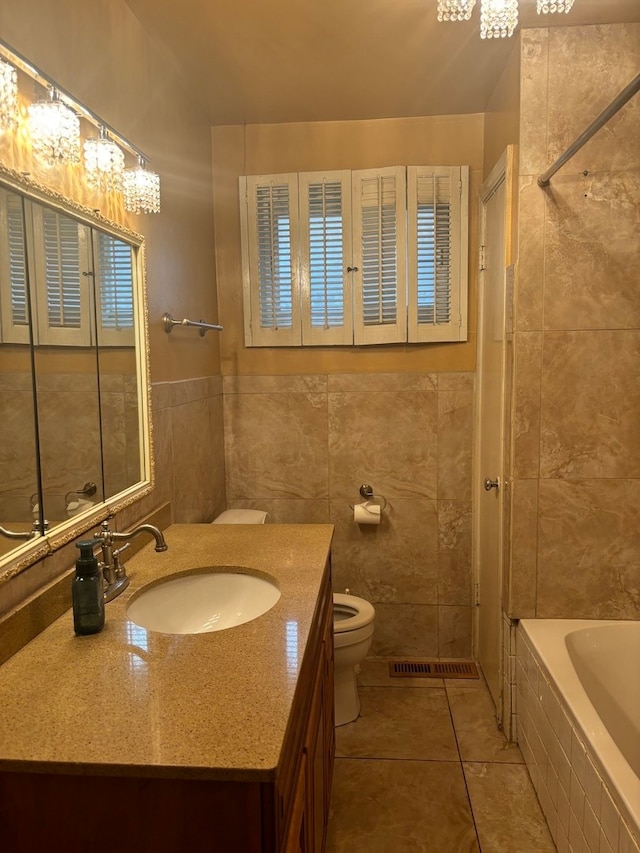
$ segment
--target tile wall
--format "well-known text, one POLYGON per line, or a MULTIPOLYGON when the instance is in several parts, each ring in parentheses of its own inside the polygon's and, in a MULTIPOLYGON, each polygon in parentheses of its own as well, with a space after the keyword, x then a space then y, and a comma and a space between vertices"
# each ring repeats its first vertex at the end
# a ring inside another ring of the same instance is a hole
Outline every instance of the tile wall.
POLYGON ((274 523, 327 522, 336 525, 333 552, 334 589, 365 597, 376 606, 376 627, 371 653, 381 655, 463 657, 471 655, 471 481, 473 374, 464 372, 433 373, 300 375, 288 376, 229 376, 224 378, 224 421, 227 506, 265 508, 274 523), (357 489, 366 482, 388 501, 379 527, 355 525, 350 505, 362 500, 357 489))
POLYGON ((522 630, 517 631, 517 691, 518 741, 541 806, 559 853, 640 853, 640 840, 634 836, 624 816, 624 809, 602 778, 582 732, 573 723, 554 685, 549 680, 539 659, 522 630))

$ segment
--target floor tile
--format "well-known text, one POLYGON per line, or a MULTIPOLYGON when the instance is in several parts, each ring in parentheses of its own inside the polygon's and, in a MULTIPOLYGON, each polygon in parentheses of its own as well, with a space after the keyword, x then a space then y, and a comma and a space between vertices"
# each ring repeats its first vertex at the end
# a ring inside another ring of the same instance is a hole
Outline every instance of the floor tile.
POLYGON ((475 822, 483 853, 555 853, 555 847, 539 805, 525 765, 503 764, 469 763, 464 762, 463 766, 475 822))
POLYGON ((442 678, 417 678, 389 677, 389 658, 367 658, 361 665, 358 677, 358 683, 363 686, 392 687, 427 688, 444 688, 444 682, 442 678))
POLYGON ((336 755, 346 757, 412 759, 447 761, 458 761, 459 757, 449 713, 445 690, 418 690, 411 688, 388 688, 364 687, 359 690, 361 705, 361 715, 355 722, 336 728, 336 755))
POLYGON ((447 762, 395 761, 336 759, 326 853, 479 853, 460 764, 447 762))
POLYGON ((503 733, 497 729, 494 706, 488 690, 476 690, 456 687, 446 688, 460 754, 463 761, 497 762, 504 763, 523 763, 524 760, 518 746, 509 743, 503 733))

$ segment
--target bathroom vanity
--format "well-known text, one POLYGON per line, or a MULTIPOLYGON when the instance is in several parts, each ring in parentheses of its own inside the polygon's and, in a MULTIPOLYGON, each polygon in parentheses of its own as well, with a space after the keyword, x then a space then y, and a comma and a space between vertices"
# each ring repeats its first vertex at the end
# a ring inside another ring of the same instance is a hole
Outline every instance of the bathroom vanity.
POLYGON ((173 525, 164 532, 170 550, 158 555, 150 544, 127 562, 131 587, 107 606, 106 627, 99 635, 76 638, 70 610, 0 667, 0 846, 14 853, 61 848, 68 852, 132 850, 157 853, 259 853, 320 853, 324 850, 334 754, 332 597, 330 571, 331 525, 173 525), (144 587, 171 575, 213 568, 258 574, 276 583, 282 593, 276 604, 259 618, 230 629, 201 634, 167 634, 143 629, 127 618, 127 603, 144 587))

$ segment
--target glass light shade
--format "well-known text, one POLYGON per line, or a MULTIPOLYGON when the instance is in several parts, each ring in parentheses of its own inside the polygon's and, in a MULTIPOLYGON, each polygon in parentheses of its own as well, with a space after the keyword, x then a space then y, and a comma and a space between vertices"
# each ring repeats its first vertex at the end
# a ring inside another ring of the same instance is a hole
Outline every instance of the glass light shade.
POLYGON ((573 6, 574 0, 537 0, 537 10, 538 14, 557 13, 568 13, 573 6))
POLYGON ((141 160, 137 167, 125 170, 123 177, 124 206, 126 211, 138 214, 145 213, 160 213, 160 180, 158 174, 145 168, 144 164, 141 160))
POLYGON ((477 0, 438 0, 437 15, 438 21, 454 21, 469 20, 473 9, 477 0))
POLYGON ((29 119, 33 150, 35 154, 51 165, 61 162, 75 164, 80 163, 80 121, 78 115, 68 106, 60 100, 55 90, 50 92, 50 100, 38 102, 29 106, 29 119))
POLYGON ((93 187, 102 191, 122 190, 122 186, 125 161, 124 153, 114 141, 108 138, 105 131, 101 128, 100 137, 87 139, 84 144, 84 154, 87 182, 93 187))
POLYGON ((17 123, 18 111, 17 94, 18 90, 17 85, 17 71, 13 66, 6 62, 0 59, 0 133, 4 130, 8 129, 17 123))
POLYGON ((518 0, 481 0, 481 27, 480 34, 482 38, 489 38, 510 37, 513 33, 518 22, 518 0))

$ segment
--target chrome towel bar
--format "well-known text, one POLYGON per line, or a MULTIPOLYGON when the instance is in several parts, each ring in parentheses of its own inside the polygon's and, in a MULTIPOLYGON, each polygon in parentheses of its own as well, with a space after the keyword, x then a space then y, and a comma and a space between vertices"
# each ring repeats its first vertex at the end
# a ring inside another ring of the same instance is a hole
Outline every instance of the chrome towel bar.
POLYGON ((223 326, 216 324, 207 323, 202 320, 198 321, 193 321, 185 318, 181 320, 174 319, 170 313, 167 312, 163 314, 163 318, 164 329, 167 334, 170 333, 175 325, 188 326, 199 328, 199 333, 201 337, 204 337, 207 331, 210 330, 223 331, 223 326))

